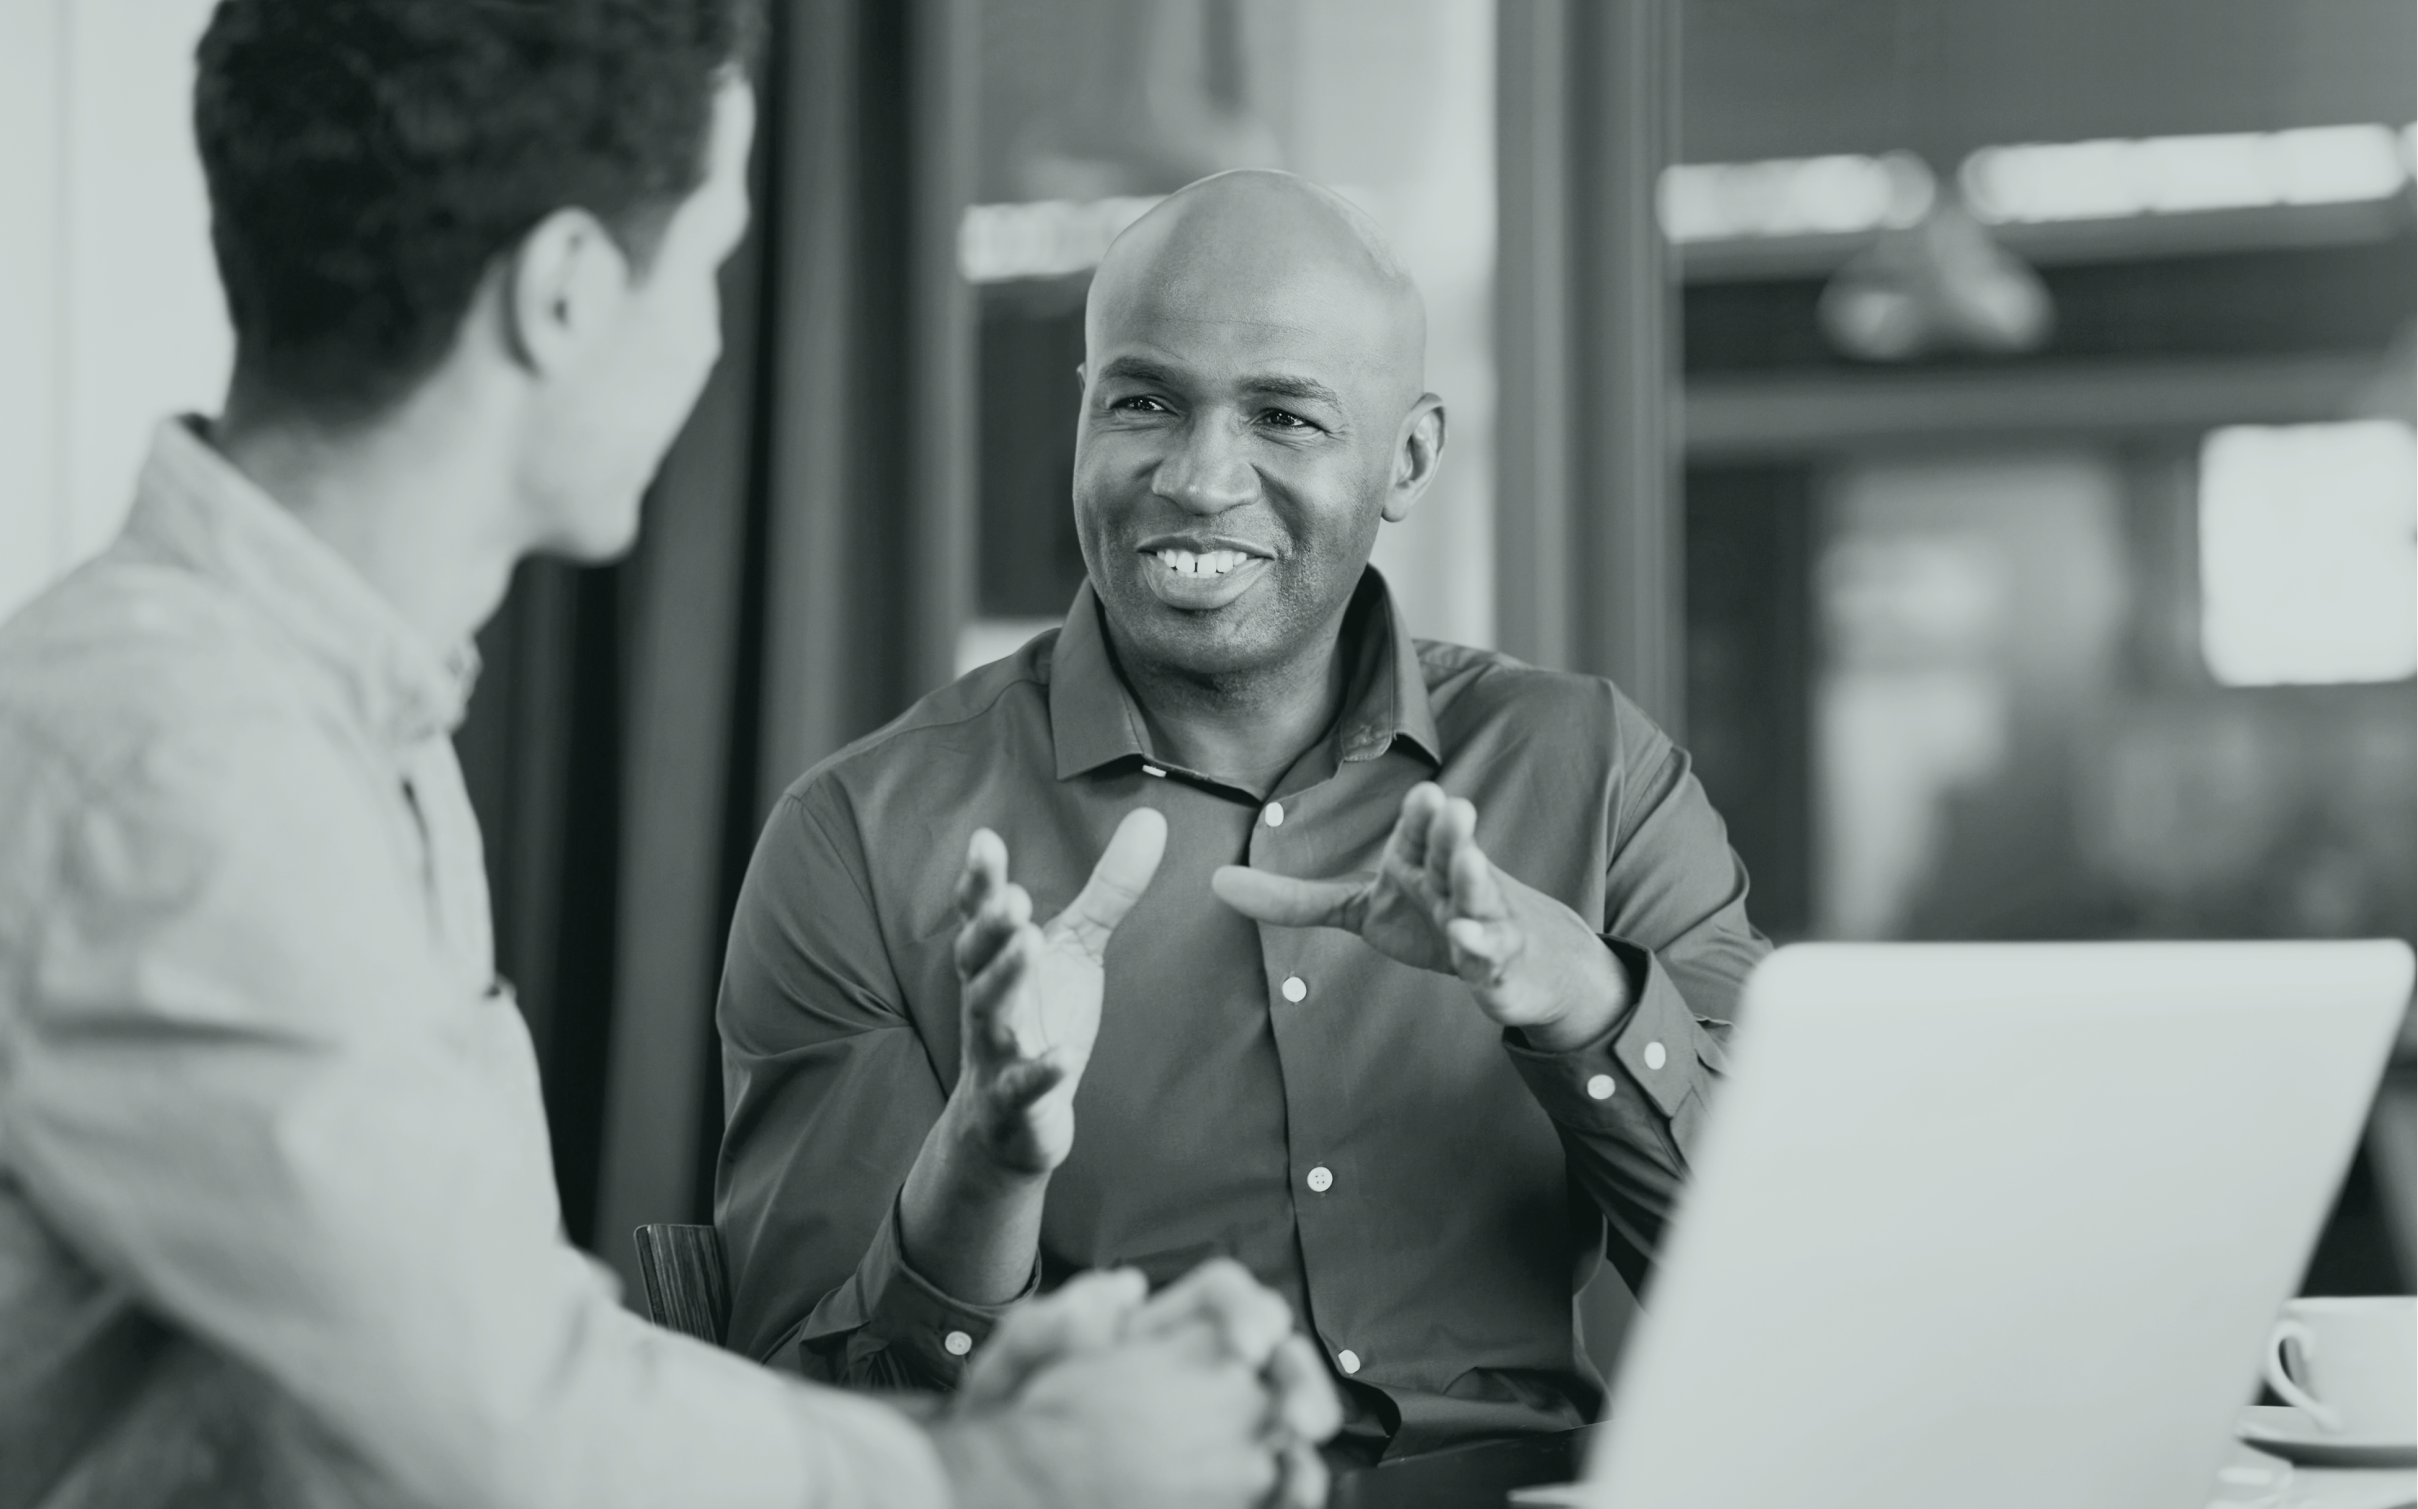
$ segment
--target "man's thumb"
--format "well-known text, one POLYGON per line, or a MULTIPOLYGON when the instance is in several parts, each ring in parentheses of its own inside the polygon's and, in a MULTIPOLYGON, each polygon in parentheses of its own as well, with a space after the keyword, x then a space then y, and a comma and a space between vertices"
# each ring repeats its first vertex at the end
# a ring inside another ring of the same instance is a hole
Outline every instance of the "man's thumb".
POLYGON ((1164 817, 1153 808, 1137 808, 1122 821, 1078 896, 1051 925, 1050 931, 1073 937, 1095 960, 1102 955, 1112 933, 1145 891, 1162 859, 1168 834, 1164 817))

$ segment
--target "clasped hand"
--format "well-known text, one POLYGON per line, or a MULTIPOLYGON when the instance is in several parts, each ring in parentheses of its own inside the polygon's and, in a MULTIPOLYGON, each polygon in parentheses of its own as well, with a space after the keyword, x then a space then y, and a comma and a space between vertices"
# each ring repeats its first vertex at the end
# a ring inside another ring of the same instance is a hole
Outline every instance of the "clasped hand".
POLYGON ((1474 805, 1424 781, 1409 791, 1376 870, 1336 879, 1304 880, 1238 866, 1221 867, 1212 875, 1212 889, 1222 901, 1259 922, 1288 927, 1328 927, 1352 932, 1397 962, 1461 978, 1485 1014, 1547 1052, 1570 1049, 1597 1037, 1626 1011, 1632 994, 1624 969, 1593 929, 1569 907, 1496 868, 1474 839, 1478 815, 1474 805))
MULTIPOLYGON (((1068 1506, 1147 1503, 1155 1509, 1277 1504, 1309 1509, 1325 1501, 1327 1474, 1315 1446, 1336 1433, 1342 1412, 1320 1356, 1294 1327, 1289 1306, 1230 1259, 1213 1259, 1147 1300, 1143 1277, 1130 1269, 1082 1274, 1051 1294, 1017 1308, 977 1355, 953 1404, 956 1415, 971 1426, 1018 1436, 1013 1465, 1041 1480, 1000 1496, 1005 1503, 1068 1506)), ((996 1471, 981 1471, 987 1487, 1010 1487, 996 1471)))

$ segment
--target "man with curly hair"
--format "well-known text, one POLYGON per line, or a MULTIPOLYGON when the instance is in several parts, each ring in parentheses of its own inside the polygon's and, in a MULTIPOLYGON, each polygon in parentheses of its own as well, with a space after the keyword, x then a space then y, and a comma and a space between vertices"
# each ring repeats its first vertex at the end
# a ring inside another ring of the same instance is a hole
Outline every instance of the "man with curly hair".
POLYGON ((1231 1266, 1207 1268, 1147 1301, 1133 1272, 1084 1279, 1009 1319, 950 1406, 896 1406, 806 1385, 636 1319, 563 1237, 528 1033, 493 967, 480 839, 449 744, 475 670, 469 642, 526 554, 604 560, 629 546, 643 490, 718 356, 717 269, 746 227, 750 14, 733 0, 222 0, 200 47, 195 119, 238 356, 223 414, 162 424, 121 537, 0 630, 0 1505, 1204 1505, 1315 1500, 1335 1403, 1282 1303, 1231 1266))

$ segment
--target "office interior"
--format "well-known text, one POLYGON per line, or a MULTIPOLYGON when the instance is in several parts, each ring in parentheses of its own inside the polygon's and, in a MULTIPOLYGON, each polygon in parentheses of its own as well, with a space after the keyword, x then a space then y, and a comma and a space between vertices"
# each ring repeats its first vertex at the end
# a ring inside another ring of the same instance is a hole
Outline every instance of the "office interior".
MULTIPOLYGON (((527 565, 481 644, 485 667, 458 747, 485 830, 500 953, 537 1040, 570 1233, 625 1272, 634 1225, 708 1218, 721 1103, 712 1010, 725 925, 758 827, 790 780, 929 690, 1057 621, 1083 576, 1067 503, 1087 272, 1117 230, 1183 182, 1230 167, 1279 166, 1337 187, 1385 225, 1428 299, 1430 385, 1449 402, 1450 446, 1437 488, 1377 552, 1417 631, 1613 677, 1686 745, 1754 880, 1751 915, 1777 941, 2402 937, 2418 932, 2418 527, 2412 508, 2414 10, 2383 0, 799 0, 773 7, 751 237, 725 272, 725 358, 654 487, 638 549, 616 566, 527 565)), ((0 613, 108 537, 155 417, 214 405, 228 357, 182 107, 204 0, 25 0, 0 22, 0 197, 58 205, 53 233, 0 241, 0 447, 18 473, 0 520, 0 613)), ((2411 1292, 2414 1075, 2407 1027, 2304 1283, 2310 1293, 2411 1292)), ((1589 1292, 1590 1337, 1613 1352, 1628 1302, 1613 1278, 1589 1292)))

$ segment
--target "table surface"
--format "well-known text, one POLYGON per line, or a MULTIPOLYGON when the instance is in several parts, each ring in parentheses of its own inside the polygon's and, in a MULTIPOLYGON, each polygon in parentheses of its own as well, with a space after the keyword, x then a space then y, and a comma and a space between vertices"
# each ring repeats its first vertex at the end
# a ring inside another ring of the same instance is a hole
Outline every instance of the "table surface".
MULTIPOLYGON (((1572 1481, 1582 1473, 1589 1441, 1600 1426, 1575 1431, 1490 1443, 1416 1456, 1338 1475, 1327 1509, 1502 1509, 1512 1489, 1572 1481)), ((2418 1475, 2407 1469, 2376 1471, 2335 1471, 2292 1466, 2238 1442, 2209 1497, 2210 1509, 2408 1509, 2418 1502, 2418 1475)))

